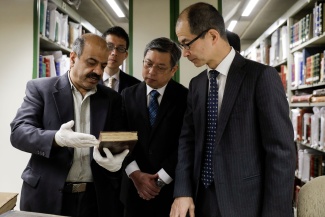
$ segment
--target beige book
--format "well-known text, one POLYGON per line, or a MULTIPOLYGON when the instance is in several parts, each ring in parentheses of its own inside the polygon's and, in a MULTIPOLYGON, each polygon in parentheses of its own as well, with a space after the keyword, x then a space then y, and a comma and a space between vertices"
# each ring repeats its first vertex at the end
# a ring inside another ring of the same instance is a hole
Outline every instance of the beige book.
POLYGON ((132 131, 130 132, 123 131, 117 132, 101 131, 99 137, 99 142, 100 140, 99 149, 103 155, 103 149, 104 147, 108 148, 112 153, 114 155, 120 153, 126 149, 129 149, 130 153, 132 151, 138 139, 137 132, 132 131))
POLYGON ((58 215, 46 214, 42 213, 30 212, 22 211, 12 210, 7 212, 0 216, 3 217, 63 217, 65 216, 58 215))
POLYGON ((13 209, 16 205, 16 204, 18 193, 12 193, 4 192, 0 192, 0 214, 1 214, 13 209))

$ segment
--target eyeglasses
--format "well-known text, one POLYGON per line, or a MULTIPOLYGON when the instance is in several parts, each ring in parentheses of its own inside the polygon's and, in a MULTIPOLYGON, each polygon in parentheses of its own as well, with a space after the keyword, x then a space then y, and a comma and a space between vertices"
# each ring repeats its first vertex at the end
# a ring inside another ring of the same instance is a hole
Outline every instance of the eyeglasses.
POLYGON ((116 51, 120 53, 124 53, 128 50, 124 47, 122 46, 116 46, 112 43, 107 43, 107 48, 108 46, 109 51, 113 51, 114 49, 118 50, 116 51))
POLYGON ((199 34, 199 35, 189 42, 184 44, 180 44, 181 47, 187 50, 191 49, 190 48, 191 43, 192 44, 201 37, 209 31, 211 29, 208 29, 204 31, 199 34))
POLYGON ((150 69, 154 68, 156 73, 159 74, 164 74, 169 68, 165 66, 159 65, 155 65, 151 62, 147 60, 144 60, 143 62, 143 66, 144 68, 149 70, 150 69))

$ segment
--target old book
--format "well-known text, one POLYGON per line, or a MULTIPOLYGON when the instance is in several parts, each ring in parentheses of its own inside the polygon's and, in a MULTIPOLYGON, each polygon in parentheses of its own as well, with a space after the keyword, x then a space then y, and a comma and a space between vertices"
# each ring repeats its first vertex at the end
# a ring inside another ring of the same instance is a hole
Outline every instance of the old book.
POLYGON ((113 132, 105 131, 101 132, 100 131, 99 139, 100 143, 99 145, 99 149, 103 155, 103 148, 105 147, 109 149, 113 155, 116 154, 120 153, 124 150, 128 148, 131 153, 138 139, 137 132, 132 131, 130 132, 120 131, 122 132, 113 132))
POLYGON ((13 209, 16 205, 16 204, 18 193, 12 193, 4 192, 0 192, 0 214, 1 214, 13 209))
POLYGON ((9 211, 1 215, 0 216, 3 217, 62 217, 64 216, 58 215, 48 214, 32 212, 20 211, 14 210, 10 210, 12 211, 9 211))
POLYGON ((325 96, 312 96, 311 98, 311 102, 314 103, 321 102, 325 102, 325 96))
POLYGON ((306 94, 302 95, 295 95, 291 96, 291 102, 294 103, 309 102, 310 102, 310 100, 312 96, 312 94, 306 94))
POLYGON ((325 88, 321 89, 319 89, 313 90, 313 91, 312 95, 315 96, 325 96, 325 88))

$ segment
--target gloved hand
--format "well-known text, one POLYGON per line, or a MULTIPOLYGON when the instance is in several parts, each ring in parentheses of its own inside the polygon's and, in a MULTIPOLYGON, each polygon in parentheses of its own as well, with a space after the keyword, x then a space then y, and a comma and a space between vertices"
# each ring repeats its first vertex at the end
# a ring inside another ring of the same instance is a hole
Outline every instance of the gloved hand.
POLYGON ((98 164, 111 172, 115 172, 119 170, 120 170, 123 161, 126 156, 129 152, 129 149, 124 150, 122 153, 117 154, 113 156, 109 149, 107 148, 103 148, 104 153, 105 151, 106 157, 102 157, 98 149, 98 146, 95 146, 94 149, 93 153, 93 157, 98 164))
POLYGON ((74 125, 74 121, 72 120, 62 125, 61 125, 60 129, 55 135, 55 141, 58 145, 62 147, 67 146, 65 147, 81 148, 90 147, 98 145, 99 143, 95 136, 88 134, 75 132, 71 129, 74 125))

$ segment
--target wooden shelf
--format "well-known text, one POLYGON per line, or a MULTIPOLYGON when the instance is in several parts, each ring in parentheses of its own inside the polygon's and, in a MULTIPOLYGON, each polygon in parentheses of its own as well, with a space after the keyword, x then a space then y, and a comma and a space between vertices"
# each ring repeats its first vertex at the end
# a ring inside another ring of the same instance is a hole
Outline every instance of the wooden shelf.
POLYGON ((67 48, 47 38, 41 35, 40 36, 40 46, 41 50, 51 51, 62 50, 63 53, 68 54, 72 51, 70 48, 67 48))

